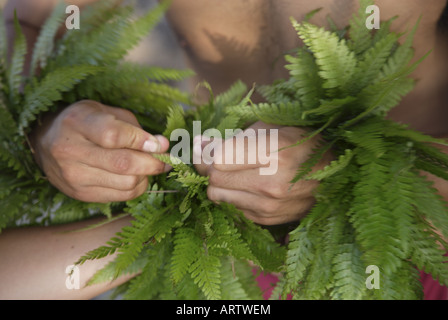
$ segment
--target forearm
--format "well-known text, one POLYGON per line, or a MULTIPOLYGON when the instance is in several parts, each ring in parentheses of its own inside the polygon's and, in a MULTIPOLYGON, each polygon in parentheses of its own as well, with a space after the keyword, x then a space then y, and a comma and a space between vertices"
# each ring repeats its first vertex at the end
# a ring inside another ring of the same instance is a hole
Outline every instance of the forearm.
POLYGON ((80 283, 80 290, 68 289, 66 285, 67 276, 66 268, 74 263, 82 256, 89 251, 103 245, 126 225, 130 224, 130 218, 122 218, 98 228, 84 231, 68 233, 61 233, 65 231, 79 229, 99 221, 95 219, 63 226, 45 227, 35 227, 4 230, 0 236, 0 299, 91 299, 122 283, 131 278, 131 276, 120 278, 110 283, 106 283, 85 287, 87 281, 99 270, 114 258, 113 256, 98 260, 88 261, 79 267, 80 283))

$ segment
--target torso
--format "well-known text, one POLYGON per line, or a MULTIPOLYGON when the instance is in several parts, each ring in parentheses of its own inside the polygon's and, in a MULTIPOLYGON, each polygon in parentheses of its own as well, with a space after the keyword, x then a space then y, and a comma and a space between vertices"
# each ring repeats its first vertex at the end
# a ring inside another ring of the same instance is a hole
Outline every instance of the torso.
MULTIPOLYGON (((300 21, 309 12, 317 8, 324 8, 312 18, 311 22, 323 26, 328 26, 326 18, 329 14, 338 27, 346 26, 351 16, 358 8, 358 0, 215 0, 174 0, 168 16, 173 28, 186 52, 189 64, 197 73, 197 81, 207 80, 216 93, 224 91, 237 79, 241 79, 250 86, 254 83, 261 84, 268 84, 277 79, 289 77, 284 67, 283 55, 301 44, 289 20, 291 16, 300 21)), ((403 100, 401 104, 392 111, 391 118, 408 124, 417 129, 430 134, 441 135, 448 133, 448 55, 436 34, 436 24, 446 4, 446 0, 401 0, 397 1, 377 0, 376 4, 380 8, 381 20, 386 20, 394 16, 400 16, 393 24, 393 29, 398 32, 410 30, 422 14, 422 19, 414 41, 417 59, 433 48, 432 53, 412 75, 420 81, 414 91, 403 100)))

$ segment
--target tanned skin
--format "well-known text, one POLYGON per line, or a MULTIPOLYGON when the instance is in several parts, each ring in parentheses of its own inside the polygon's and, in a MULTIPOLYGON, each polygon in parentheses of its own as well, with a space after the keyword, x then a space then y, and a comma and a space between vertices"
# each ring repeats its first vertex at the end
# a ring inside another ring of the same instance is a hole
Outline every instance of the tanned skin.
MULTIPOLYGON (((356 0, 230 0, 213 2, 209 0, 174 0, 167 16, 184 51, 188 64, 198 74, 191 87, 203 79, 210 83, 215 93, 225 91, 235 81, 241 78, 247 85, 272 83, 276 79, 287 77, 283 55, 301 44, 289 21, 290 15, 300 21, 309 12, 317 8, 323 8, 310 21, 326 27, 328 14, 339 27, 347 25, 350 17, 358 9, 356 0)), ((69 196, 87 202, 123 201, 135 198, 146 190, 148 175, 159 174, 169 169, 150 155, 167 151, 169 143, 165 138, 143 131, 133 115, 117 106, 105 106, 95 101, 81 101, 56 114, 48 115, 41 126, 36 127, 31 137, 36 159, 52 183, 69 196)), ((86 290, 70 291, 65 288, 65 267, 70 262, 76 261, 80 254, 102 244, 130 220, 123 219, 100 232, 90 231, 82 238, 76 234, 59 234, 55 228, 33 228, 31 233, 13 229, 0 235, 0 298, 72 298, 89 299, 112 286, 96 287, 95 291, 86 290), (38 261, 50 249, 54 254, 46 257, 46 263, 34 273, 29 273, 33 261, 38 261), (25 259, 21 248, 30 248, 25 259), (35 275, 27 279, 21 278, 24 274, 35 275)), ((418 79, 417 87, 390 113, 390 118, 433 136, 447 137, 448 65, 446 39, 440 36, 436 26, 447 3, 443 0, 408 0, 404 1, 376 0, 383 21, 398 15, 392 27, 397 32, 409 31, 421 16, 421 21, 414 40, 415 60, 432 50, 430 55, 412 75, 418 79)), ((279 155, 279 170, 275 176, 260 176, 254 165, 197 165, 199 172, 210 177, 208 195, 211 200, 233 203, 255 222, 266 225, 276 225, 300 220, 314 203, 313 192, 317 182, 299 182, 289 191, 289 180, 317 142, 313 140, 302 146, 286 150, 279 155)), ((6 21, 10 22, 16 8, 30 47, 35 41, 39 30, 57 0, 15 0, 8 2, 5 12, 6 21)), ((306 129, 272 126, 259 122, 251 128, 279 128, 279 147, 286 146, 298 140, 306 129)), ((447 183, 430 175, 441 194, 448 199, 447 183)), ((87 278, 106 262, 93 260, 89 270, 82 271, 87 278)), ((323 167, 332 158, 330 153, 315 169, 323 167)), ((95 0, 66 1, 81 6, 95 0)), ((127 279, 120 279, 113 286, 127 279)), ((12 40, 12 29, 8 28, 12 40)))

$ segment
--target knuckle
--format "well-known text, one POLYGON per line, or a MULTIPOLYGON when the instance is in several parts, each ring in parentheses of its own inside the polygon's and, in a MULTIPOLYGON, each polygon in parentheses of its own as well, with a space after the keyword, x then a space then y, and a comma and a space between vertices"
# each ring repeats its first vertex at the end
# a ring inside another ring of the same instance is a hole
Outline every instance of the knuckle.
POLYGON ((212 185, 216 186, 221 184, 222 182, 222 178, 218 170, 210 169, 208 173, 209 179, 209 184, 212 185))
POLYGON ((79 117, 79 113, 76 109, 72 108, 66 111, 62 118, 61 123, 63 127, 72 127, 76 125, 78 121, 79 117))
POLYGON ((100 141, 101 141, 101 145, 106 148, 113 148, 118 145, 119 137, 120 133, 118 129, 110 125, 109 125, 104 128, 104 129, 101 134, 100 141))
POLYGON ((118 153, 117 155, 112 158, 112 168, 116 173, 123 174, 127 172, 131 167, 132 163, 131 157, 128 155, 124 153, 118 153))
POLYGON ((125 192, 126 201, 127 200, 132 200, 138 197, 143 194, 144 190, 143 188, 141 189, 135 189, 125 192))
POLYGON ((131 191, 135 189, 136 189, 140 182, 140 180, 138 176, 127 176, 122 182, 122 188, 124 188, 126 190, 131 191))
POLYGON ((138 121, 136 117, 133 112, 130 111, 126 109, 119 108, 115 108, 115 110, 117 110, 123 118, 128 119, 138 124, 138 121))
POLYGON ((61 158, 63 158, 73 153, 72 151, 73 147, 67 144, 64 144, 60 142, 53 142, 49 148, 49 152, 52 157, 56 159, 61 158))
POLYGON ((278 201, 270 200, 264 200, 266 201, 261 201, 260 206, 261 204, 260 212, 265 214, 270 215, 278 213, 280 209, 280 203, 279 205, 278 201))

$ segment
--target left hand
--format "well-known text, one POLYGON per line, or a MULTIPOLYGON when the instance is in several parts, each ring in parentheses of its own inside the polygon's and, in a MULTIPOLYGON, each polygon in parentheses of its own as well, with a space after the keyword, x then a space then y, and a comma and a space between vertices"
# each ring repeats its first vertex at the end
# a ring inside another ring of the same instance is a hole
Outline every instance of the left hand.
MULTIPOLYGON (((318 185, 318 181, 306 180, 299 181, 292 186, 290 182, 294 177, 301 163, 307 160, 313 148, 317 146, 318 136, 300 145, 277 152, 269 153, 270 129, 278 130, 278 149, 289 146, 300 140, 306 131, 299 128, 270 125, 261 122, 257 122, 246 130, 254 129, 258 147, 258 142, 261 136, 258 129, 266 129, 266 150, 258 150, 256 161, 248 161, 248 143, 235 143, 236 137, 215 144, 213 158, 214 162, 206 165, 203 161, 195 167, 200 174, 209 176, 208 198, 216 202, 226 202, 234 205, 245 214, 247 218, 260 225, 277 225, 299 220, 305 216, 315 202, 313 191, 318 185), (265 155, 272 160, 278 161, 278 169, 272 175, 260 175, 260 168, 270 166, 258 155, 265 155), (233 150, 234 160, 243 156, 245 161, 224 161, 226 147, 233 150)), ((321 162, 312 171, 322 168, 329 163, 331 155, 327 154, 321 162)), ((203 142, 201 148, 196 145, 194 149, 197 157, 197 152, 205 151, 205 146, 203 142)))

